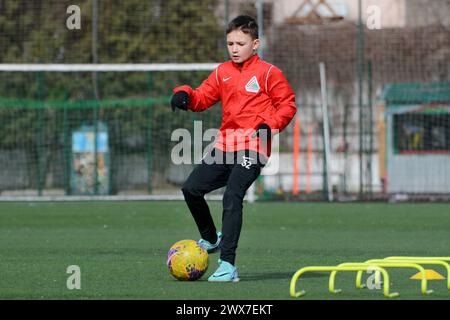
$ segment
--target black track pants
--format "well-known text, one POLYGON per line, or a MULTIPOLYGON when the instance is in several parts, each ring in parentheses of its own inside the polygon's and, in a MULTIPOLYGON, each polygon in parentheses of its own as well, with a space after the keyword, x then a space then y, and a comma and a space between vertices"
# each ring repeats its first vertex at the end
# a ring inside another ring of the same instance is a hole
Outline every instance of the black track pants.
POLYGON ((222 231, 223 235, 220 259, 228 262, 234 265, 236 252, 242 225, 242 221, 243 199, 247 190, 259 175, 266 159, 254 152, 250 151, 245 151, 230 153, 224 153, 215 148, 212 153, 203 159, 201 164, 197 165, 182 187, 182 191, 189 209, 192 214, 202 238, 213 243, 217 240, 216 232, 216 228, 208 206, 203 196, 212 191, 220 188, 226 186, 223 199, 222 231))

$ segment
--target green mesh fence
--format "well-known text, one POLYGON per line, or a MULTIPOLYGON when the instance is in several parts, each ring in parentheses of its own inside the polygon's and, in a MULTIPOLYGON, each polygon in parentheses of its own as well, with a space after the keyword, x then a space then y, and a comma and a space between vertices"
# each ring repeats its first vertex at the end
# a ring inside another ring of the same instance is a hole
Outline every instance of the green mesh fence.
MULTIPOLYGON (((318 15, 308 14, 314 6, 306 5, 300 8, 305 1, 204 0, 194 1, 170 0, 142 0, 115 1, 83 0, 76 3, 80 11, 80 28, 70 29, 67 25, 75 11, 66 12, 73 2, 64 0, 26 1, 0 1, 0 64, 183 63, 217 63, 228 59, 224 36, 225 23, 239 14, 260 15, 258 21, 263 22, 264 46, 260 52, 265 60, 280 68, 295 91, 300 125, 298 172, 299 195, 294 199, 324 199, 323 141, 319 63, 325 63, 330 126, 331 182, 336 198, 345 200, 386 198, 390 194, 442 195, 448 197, 450 189, 440 181, 429 189, 419 173, 425 172, 430 185, 437 181, 429 171, 433 167, 448 173, 446 154, 444 149, 449 118, 446 114, 448 99, 436 109, 434 97, 421 94, 423 89, 450 82, 449 0, 418 0, 398 1, 394 4, 383 1, 361 1, 361 20, 357 1, 325 1, 341 18, 320 17, 326 10, 323 4, 316 7, 318 15), (395 145, 394 156, 434 160, 405 172, 389 169, 388 143, 395 145), (413 106, 425 109, 424 113, 436 113, 433 117, 398 115, 386 118, 385 110, 400 110, 413 106), (400 103, 393 104, 382 93, 392 84, 408 87, 400 103), (405 126, 412 128, 417 125, 423 128, 425 143, 418 143, 418 135, 398 131, 405 126), (389 172, 400 172, 398 188, 390 189, 389 172), (401 154, 415 142, 422 154, 401 154), (374 6, 380 12, 378 27, 372 26, 374 6), (393 138, 408 137, 397 143, 393 138), (423 153, 432 149, 434 155, 423 153), (256 8, 258 3, 263 5, 262 10, 256 8)), ((193 126, 195 120, 207 119, 203 127, 218 127, 221 112, 219 105, 203 114, 171 113, 167 104, 172 88, 182 84, 198 86, 209 72, 101 72, 43 73, 1 71, 0 76, 1 117, 0 194, 45 194, 50 192, 73 193, 68 162, 73 132, 80 130, 108 130, 110 178, 106 189, 98 188, 90 192, 131 193, 157 193, 177 189, 182 176, 190 168, 174 169, 167 161, 170 142, 169 128, 193 126)), ((294 181, 293 174, 294 127, 292 122, 280 136, 280 171, 276 176, 262 178, 258 192, 268 198, 285 198, 292 195, 294 181)), ((449 96, 447 86, 440 96, 449 96)))
POLYGON ((175 129, 184 128, 193 132, 194 121, 201 121, 204 129, 220 127, 221 106, 216 106, 201 114, 196 114, 180 111, 173 113, 169 106, 169 97, 125 99, 64 101, 44 100, 0 99, 0 118, 2 122, 0 128, 0 181, 2 195, 77 195, 154 194, 169 194, 178 192, 180 184, 185 180, 192 166, 188 165, 174 166, 171 160, 171 148, 180 141, 171 141, 171 134, 175 129))

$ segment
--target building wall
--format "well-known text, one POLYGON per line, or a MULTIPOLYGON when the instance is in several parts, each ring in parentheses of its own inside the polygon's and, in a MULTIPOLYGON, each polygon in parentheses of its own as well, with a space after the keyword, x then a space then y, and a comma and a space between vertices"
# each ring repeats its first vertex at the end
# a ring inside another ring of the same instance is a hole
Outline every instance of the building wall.
POLYGON ((450 155, 446 154, 432 154, 408 155, 396 154, 393 149, 393 115, 389 114, 386 119, 387 149, 386 159, 387 175, 387 193, 450 193, 450 155))
MULTIPOLYGON (((380 7, 381 17, 381 28, 403 27, 406 25, 405 14, 405 0, 363 0, 362 4, 363 18, 367 22, 367 18, 371 12, 367 10, 374 5, 380 7)), ((282 23, 286 18, 291 16, 301 4, 304 0, 279 0, 273 1, 274 7, 274 16, 273 18, 276 23, 282 23)), ((343 15, 348 20, 357 22, 358 18, 358 0, 329 0, 326 2, 333 7, 337 13, 343 15)))
MULTIPOLYGON (((394 28, 410 26, 414 27, 438 24, 445 26, 450 26, 450 0, 362 0, 363 21, 367 22, 368 17, 373 14, 370 8, 372 6, 376 6, 380 9, 381 17, 381 28, 394 28)), ((281 23, 298 9, 304 0, 264 0, 264 3, 271 4, 272 10, 272 21, 276 23, 281 23)), ((348 21, 358 22, 358 0, 327 0, 327 3, 331 5, 338 14, 344 16, 348 21)), ((242 10, 248 11, 250 8, 256 13, 254 6, 255 0, 229 0, 229 13, 231 18, 241 13, 242 10)), ((224 16, 224 0, 222 0, 217 9, 217 14, 221 20, 224 16)), ((322 12, 327 14, 327 9, 322 12)))
POLYGON ((439 24, 445 26, 450 26, 450 0, 431 0, 426 1, 422 0, 408 0, 406 10, 406 24, 409 26, 420 27, 432 24, 439 24))

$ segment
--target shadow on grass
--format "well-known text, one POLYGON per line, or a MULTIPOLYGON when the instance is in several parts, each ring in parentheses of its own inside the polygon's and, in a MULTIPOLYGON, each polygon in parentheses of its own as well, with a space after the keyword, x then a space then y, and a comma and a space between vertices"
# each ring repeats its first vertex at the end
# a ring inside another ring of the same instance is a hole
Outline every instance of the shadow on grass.
MULTIPOLYGON (((267 280, 286 279, 290 279, 294 276, 294 272, 259 272, 261 273, 245 274, 239 274, 239 278, 243 281, 262 281, 267 280)), ((309 273, 302 275, 302 278, 316 278, 329 277, 330 273, 309 273)))

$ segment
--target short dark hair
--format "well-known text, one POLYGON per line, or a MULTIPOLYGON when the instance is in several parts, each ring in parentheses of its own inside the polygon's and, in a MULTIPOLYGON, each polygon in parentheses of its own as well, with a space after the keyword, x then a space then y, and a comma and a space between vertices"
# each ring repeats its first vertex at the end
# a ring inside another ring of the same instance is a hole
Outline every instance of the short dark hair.
POLYGON ((255 19, 252 17, 248 15, 239 15, 230 22, 229 23, 226 30, 226 34, 228 34, 233 31, 236 30, 240 30, 244 33, 249 34, 252 38, 253 39, 257 39, 259 38, 258 33, 258 25, 255 19))

